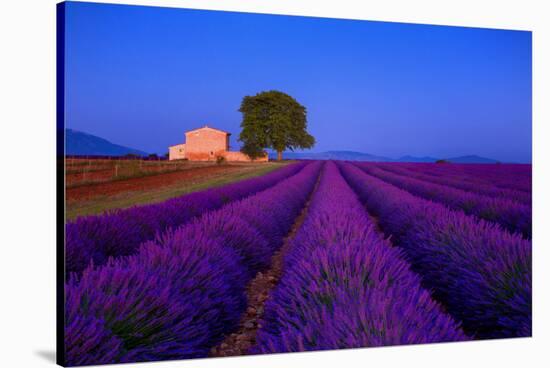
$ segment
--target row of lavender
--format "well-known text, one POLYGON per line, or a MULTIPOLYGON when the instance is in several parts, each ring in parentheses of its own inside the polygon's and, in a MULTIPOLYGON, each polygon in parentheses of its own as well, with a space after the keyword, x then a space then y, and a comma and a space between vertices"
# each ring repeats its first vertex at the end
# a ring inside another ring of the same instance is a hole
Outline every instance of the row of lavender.
POLYGON ((376 164, 366 163, 356 164, 367 173, 394 185, 415 195, 442 203, 454 209, 459 209, 468 214, 472 214, 489 221, 497 223, 512 232, 518 232, 528 238, 531 238, 531 206, 507 198, 482 195, 444 185, 439 184, 429 181, 417 179, 409 175, 402 174, 398 174, 379 168, 376 164))
POLYGON ((235 328, 245 307, 245 286, 255 273, 268 265, 272 254, 282 243, 313 189, 321 168, 321 163, 313 163, 306 166, 297 174, 264 191, 206 213, 186 225, 168 230, 151 241, 142 244, 136 254, 109 260, 104 266, 86 268, 80 279, 72 278, 66 286, 66 354, 69 365, 108 363, 202 357, 230 331, 235 328))
MULTIPOLYGON (((456 320, 461 322, 466 334, 478 338, 499 338, 531 335, 531 242, 520 235, 508 232, 498 225, 447 207, 441 204, 417 197, 350 164, 342 163, 340 167, 343 175, 370 212, 378 218, 379 225, 386 235, 391 235, 392 242, 404 250, 413 270, 421 276, 423 285, 432 292, 434 298, 444 304, 447 310, 456 320)), ((406 180, 401 178, 399 184, 406 180)))
POLYGON ((391 163, 387 164, 377 164, 377 167, 400 175, 404 175, 421 180, 439 184, 479 194, 499 198, 510 199, 526 205, 530 207, 532 199, 531 192, 527 191, 499 187, 492 183, 467 180, 462 176, 451 176, 452 170, 447 170, 443 172, 425 172, 419 167, 409 164, 391 163))
POLYGON ((441 308, 421 286, 419 277, 411 271, 401 252, 383 239, 355 194, 343 179, 334 163, 328 162, 325 167, 318 188, 314 193, 303 224, 292 239, 289 253, 285 257, 283 277, 266 304, 263 325, 257 336, 257 345, 253 351, 267 353, 278 352, 331 349, 465 340, 466 336, 450 316, 443 312, 441 308))
POLYGON ((183 225, 204 212, 216 209, 232 201, 238 200, 267 188, 295 174, 304 167, 306 163, 299 163, 289 165, 266 175, 217 188, 213 188, 168 200, 161 203, 135 207, 96 216, 82 217, 66 225, 66 268, 67 274, 75 273, 79 274, 92 263, 97 266, 105 264, 110 257, 117 257, 130 255, 135 253, 142 242, 154 239, 156 234, 170 228, 183 225))
POLYGON ((429 163, 403 163, 402 166, 412 168, 417 171, 420 171, 426 174, 436 175, 460 180, 466 182, 481 185, 491 185, 498 188, 522 191, 530 194, 532 183, 531 165, 521 164, 500 164, 496 165, 476 164, 450 164, 436 165, 429 163))

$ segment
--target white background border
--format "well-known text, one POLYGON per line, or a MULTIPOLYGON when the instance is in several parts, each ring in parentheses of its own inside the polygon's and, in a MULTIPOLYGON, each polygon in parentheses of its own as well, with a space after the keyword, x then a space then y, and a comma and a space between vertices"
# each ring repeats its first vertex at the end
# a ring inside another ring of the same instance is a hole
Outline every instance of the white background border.
MULTIPOLYGON (((33 367, 52 366, 55 347, 55 0, 13 0, 1 2, 0 21, 0 128, 1 187, 0 250, 0 367, 33 367)), ((520 367, 543 366, 549 364, 550 329, 549 276, 550 261, 548 221, 550 206, 548 193, 550 156, 548 146, 550 93, 549 89, 550 37, 545 1, 465 0, 308 1, 304 0, 195 0, 119 1, 113 0, 107 2, 223 10, 421 23, 529 30, 533 31, 534 177, 534 338, 524 339, 364 349, 315 353, 286 354, 239 358, 224 358, 139 364, 154 367, 279 367, 283 366, 348 367, 380 366, 427 367, 520 367)))

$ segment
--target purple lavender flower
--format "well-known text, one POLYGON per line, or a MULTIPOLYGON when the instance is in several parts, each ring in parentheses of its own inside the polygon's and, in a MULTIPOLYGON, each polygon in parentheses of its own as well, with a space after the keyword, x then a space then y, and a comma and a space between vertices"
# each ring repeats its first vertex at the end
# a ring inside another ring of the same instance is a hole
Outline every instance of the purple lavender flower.
POLYGON ((167 229, 185 224, 194 218, 210 210, 216 209, 232 201, 238 200, 263 190, 295 174, 307 164, 303 163, 289 165, 263 176, 246 180, 221 187, 206 190, 171 199, 161 203, 134 207, 115 211, 101 215, 81 217, 66 225, 66 266, 67 274, 74 273, 80 274, 92 261, 95 265, 101 265, 106 263, 109 257, 118 257, 133 254, 138 250, 138 246, 145 241, 153 239, 155 235, 167 229))
POLYGON ((465 340, 465 336, 457 325, 431 298, 430 294, 421 288, 418 276, 411 272, 400 251, 393 247, 381 237, 360 202, 338 172, 334 163, 328 163, 322 175, 321 181, 313 197, 304 222, 292 240, 290 250, 286 257, 283 277, 267 302, 263 325, 257 336, 257 345, 252 351, 257 353, 314 350, 465 340))
POLYGON ((507 229, 513 232, 518 232, 529 238, 531 237, 531 206, 519 203, 507 198, 492 197, 478 194, 451 187, 413 178, 414 177, 400 175, 380 169, 374 165, 369 163, 356 164, 367 173, 420 197, 443 203, 454 209, 459 209, 463 211, 467 214, 472 214, 484 219, 498 223, 507 229))
POLYGON ((531 242, 516 234, 509 233, 498 225, 473 216, 466 215, 461 211, 454 211, 443 205, 416 197, 407 192, 366 173, 350 164, 342 163, 340 167, 345 178, 372 214, 378 218, 379 224, 386 235, 391 235, 392 242, 403 249, 414 271, 421 275, 424 287, 433 291, 434 298, 443 303, 450 314, 461 322, 466 332, 478 338, 496 338, 530 336, 531 332, 531 242))
POLYGON ((66 286, 67 320, 66 340, 68 361, 82 364, 128 362, 202 357, 229 332, 235 329, 246 306, 245 289, 247 283, 256 271, 268 266, 273 251, 282 244, 272 244, 270 234, 264 233, 266 228, 289 229, 312 191, 322 163, 314 163, 307 166, 299 173, 261 192, 208 213, 179 228, 170 228, 151 241, 143 243, 136 254, 117 258, 111 258, 102 266, 91 266, 85 269, 80 277, 72 277, 66 286), (75 332, 83 321, 98 321, 88 334, 98 343, 85 345, 75 332), (263 223, 251 220, 265 217, 265 204, 270 205, 270 225, 264 228, 263 223), (100 344, 105 344, 106 353, 96 348, 100 344), (278 201, 285 205, 275 205, 278 201))

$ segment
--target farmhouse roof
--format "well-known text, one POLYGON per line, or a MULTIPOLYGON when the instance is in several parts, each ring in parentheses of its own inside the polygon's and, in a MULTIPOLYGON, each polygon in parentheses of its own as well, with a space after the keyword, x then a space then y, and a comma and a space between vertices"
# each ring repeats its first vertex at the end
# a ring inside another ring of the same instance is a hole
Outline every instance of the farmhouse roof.
POLYGON ((231 135, 231 133, 220 129, 210 127, 207 125, 205 125, 202 127, 190 130, 185 132, 186 134, 192 132, 205 129, 208 129, 216 131, 229 135, 231 135))

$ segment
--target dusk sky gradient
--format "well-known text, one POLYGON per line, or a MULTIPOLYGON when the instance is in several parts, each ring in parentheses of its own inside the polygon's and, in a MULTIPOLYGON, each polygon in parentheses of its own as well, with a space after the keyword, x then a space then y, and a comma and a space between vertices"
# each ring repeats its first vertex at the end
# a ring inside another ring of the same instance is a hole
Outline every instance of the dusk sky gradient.
POLYGON ((69 2, 66 7, 66 127, 96 135, 115 143, 149 152, 165 154, 169 145, 184 143, 184 132, 205 124, 232 132, 232 149, 238 149, 241 117, 238 109, 243 96, 274 89, 289 93, 307 108, 309 132, 318 140, 312 151, 349 150, 396 158, 405 155, 445 158, 473 154, 508 162, 531 162, 532 105, 531 32, 363 21, 206 11, 153 7, 112 5, 69 2))

